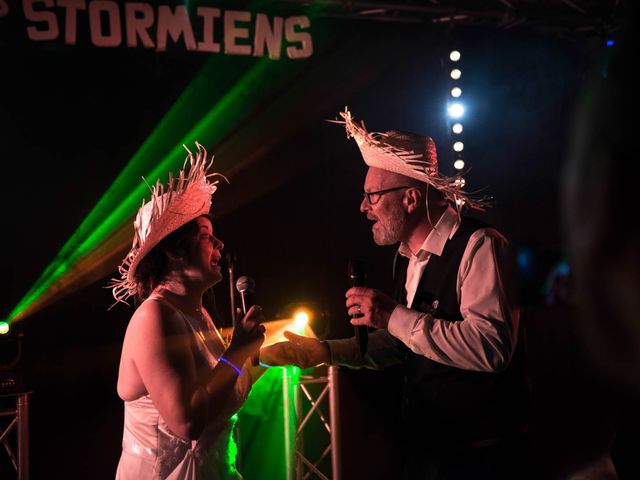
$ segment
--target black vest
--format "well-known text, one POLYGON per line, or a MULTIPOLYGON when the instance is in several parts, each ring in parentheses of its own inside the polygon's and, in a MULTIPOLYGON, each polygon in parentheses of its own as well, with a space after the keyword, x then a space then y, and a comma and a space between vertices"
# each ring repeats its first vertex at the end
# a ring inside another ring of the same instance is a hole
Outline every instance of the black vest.
MULTIPOLYGON (((507 369, 501 373, 468 371, 444 365, 414 353, 399 340, 398 345, 403 358, 405 386, 403 412, 408 438, 418 436, 422 445, 454 445, 464 447, 483 440, 506 437, 520 428, 526 406, 523 362, 516 360, 521 355, 515 355, 507 369)), ((463 221, 453 237, 447 241, 441 256, 432 255, 428 262, 411 305, 412 309, 427 312, 433 311, 436 318, 452 321, 462 321, 456 290, 457 272, 471 233, 487 225, 475 219, 463 217, 463 221)), ((397 254, 394 267, 395 299, 404 304, 406 300, 405 282, 408 259, 397 254)))

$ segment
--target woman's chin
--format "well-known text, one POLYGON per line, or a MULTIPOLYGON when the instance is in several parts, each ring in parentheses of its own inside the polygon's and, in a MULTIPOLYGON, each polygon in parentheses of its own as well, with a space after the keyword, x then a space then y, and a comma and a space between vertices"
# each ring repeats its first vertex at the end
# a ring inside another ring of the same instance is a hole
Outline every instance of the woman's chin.
POLYGON ((222 275, 221 268, 216 266, 216 269, 214 269, 211 276, 212 278, 213 286, 221 281, 222 281, 223 276, 222 275))

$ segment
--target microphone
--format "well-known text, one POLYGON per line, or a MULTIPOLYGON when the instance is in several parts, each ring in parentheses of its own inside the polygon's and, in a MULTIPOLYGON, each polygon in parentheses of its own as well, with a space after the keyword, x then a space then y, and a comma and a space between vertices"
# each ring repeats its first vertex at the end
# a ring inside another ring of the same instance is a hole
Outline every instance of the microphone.
MULTIPOLYGON (((236 288, 241 297, 242 312, 245 316, 249 310, 255 303, 254 296, 255 286, 255 282, 252 277, 244 275, 238 278, 236 282, 236 288)), ((252 366, 259 366, 259 353, 252 358, 252 366)), ((236 321, 239 321, 236 316, 236 321)))
MULTIPOLYGON (((364 261, 360 260, 350 260, 348 264, 348 274, 350 285, 353 287, 364 287, 366 284, 366 269, 364 261)), ((362 355, 366 354, 368 341, 368 330, 366 325, 358 325, 354 327, 356 341, 358 344, 362 355)), ((353 314, 351 318, 357 318, 362 316, 362 314, 353 314)))
POLYGON ((255 303, 254 297, 255 287, 255 282, 253 278, 245 275, 238 278, 236 282, 236 288, 239 293, 241 297, 242 310, 244 315, 246 315, 248 311, 255 303))
POLYGON ((224 257, 227 265, 229 276, 229 292, 230 300, 231 322, 234 327, 237 322, 237 318, 234 289, 235 277, 235 271, 236 257, 232 252, 227 251, 224 257))

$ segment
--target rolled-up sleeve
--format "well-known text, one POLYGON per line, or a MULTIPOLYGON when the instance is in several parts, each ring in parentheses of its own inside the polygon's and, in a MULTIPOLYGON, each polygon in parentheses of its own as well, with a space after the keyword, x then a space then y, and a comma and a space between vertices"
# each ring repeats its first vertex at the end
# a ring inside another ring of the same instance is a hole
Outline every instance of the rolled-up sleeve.
POLYGON ((507 367, 516 344, 519 318, 519 312, 515 304, 516 280, 508 242, 499 232, 489 227, 475 232, 470 238, 462 258, 457 277, 457 294, 463 319, 459 321, 448 321, 399 305, 393 310, 388 326, 389 333, 401 341, 417 354, 456 368, 479 371, 501 371, 507 367))

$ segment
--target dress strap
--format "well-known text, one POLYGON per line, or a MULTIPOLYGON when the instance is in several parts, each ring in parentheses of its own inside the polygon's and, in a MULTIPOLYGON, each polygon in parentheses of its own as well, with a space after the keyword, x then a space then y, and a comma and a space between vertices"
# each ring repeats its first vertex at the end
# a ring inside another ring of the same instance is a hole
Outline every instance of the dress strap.
POLYGON ((195 339, 198 350, 207 362, 213 367, 218 363, 218 358, 224 351, 224 345, 219 333, 213 324, 202 317, 202 321, 200 325, 194 325, 194 322, 182 310, 175 306, 172 302, 165 298, 152 294, 144 301, 151 300, 158 301, 168 306, 180 316, 193 334, 195 339))

